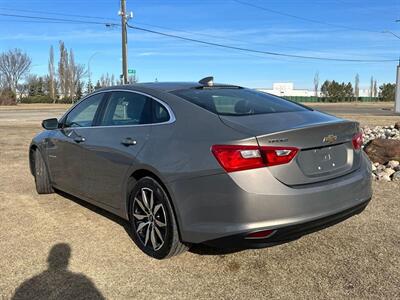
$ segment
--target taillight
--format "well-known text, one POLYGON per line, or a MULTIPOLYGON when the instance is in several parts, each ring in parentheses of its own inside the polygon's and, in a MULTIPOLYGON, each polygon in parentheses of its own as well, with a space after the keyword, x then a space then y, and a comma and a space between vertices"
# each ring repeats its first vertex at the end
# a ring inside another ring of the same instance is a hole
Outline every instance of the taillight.
POLYGON ((353 148, 356 150, 360 150, 363 144, 363 137, 361 132, 360 132, 356 134, 355 134, 352 139, 353 148))
POLYGON ((267 147, 251 146, 229 145, 214 145, 211 150, 214 155, 220 164, 227 172, 231 172, 278 165, 289 163, 296 155, 299 149, 292 147, 267 147))
POLYGON ((243 170, 264 167, 264 163, 260 150, 258 146, 245 146, 223 145, 213 145, 212 148, 212 152, 222 167, 228 172, 238 171, 243 170))
POLYGON ((260 231, 251 233, 246 236, 245 238, 248 239, 266 239, 270 237, 275 234, 277 230, 263 230, 265 231, 260 231))
POLYGON ((296 155, 298 151, 298 149, 293 147, 261 147, 263 153, 265 157, 267 166, 272 166, 284 164, 289 163, 296 155))

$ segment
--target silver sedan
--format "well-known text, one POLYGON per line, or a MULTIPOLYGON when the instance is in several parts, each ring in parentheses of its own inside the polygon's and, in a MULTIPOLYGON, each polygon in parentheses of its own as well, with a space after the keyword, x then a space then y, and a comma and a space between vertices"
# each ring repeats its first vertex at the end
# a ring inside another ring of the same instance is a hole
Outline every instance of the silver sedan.
POLYGON ((46 119, 42 124, 46 130, 34 137, 30 149, 30 169, 35 178, 38 194, 50 193, 57 189, 81 198, 129 221, 134 242, 147 254, 158 259, 167 258, 185 251, 192 244, 203 243, 219 247, 263 247, 288 241, 339 222, 362 211, 372 196, 370 162, 362 150, 362 137, 357 123, 326 114, 275 96, 234 85, 214 84, 211 77, 196 83, 149 83, 112 87, 99 90, 87 96, 67 111, 61 119, 46 119))

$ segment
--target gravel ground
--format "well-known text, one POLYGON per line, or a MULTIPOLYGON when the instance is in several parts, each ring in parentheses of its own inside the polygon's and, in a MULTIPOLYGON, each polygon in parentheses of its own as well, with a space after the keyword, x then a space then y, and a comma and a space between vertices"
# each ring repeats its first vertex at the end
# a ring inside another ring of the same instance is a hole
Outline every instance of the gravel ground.
MULTIPOLYGON (((307 236, 290 243, 270 248, 229 253, 198 246, 183 255, 164 261, 153 260, 141 253, 127 235, 123 221, 102 210, 66 195, 57 194, 38 196, 35 192, 33 179, 29 172, 27 150, 31 138, 39 129, 35 107, 31 106, 32 114, 19 116, 17 112, 22 108, 0 110, 0 298, 31 299, 56 291, 59 298, 92 298, 123 299, 130 298, 153 299, 200 299, 219 298, 223 299, 308 298, 400 298, 400 183, 390 182, 374 182, 374 196, 371 203, 363 213, 333 227, 307 236)), ((46 115, 50 107, 39 106, 36 111, 46 115)))

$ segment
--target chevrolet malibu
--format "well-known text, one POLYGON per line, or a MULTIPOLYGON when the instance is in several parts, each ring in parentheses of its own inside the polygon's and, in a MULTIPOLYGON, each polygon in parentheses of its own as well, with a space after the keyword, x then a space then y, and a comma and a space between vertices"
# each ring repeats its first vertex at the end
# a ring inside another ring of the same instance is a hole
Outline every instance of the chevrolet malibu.
POLYGON ((361 212, 367 205, 372 195, 370 162, 362 150, 362 137, 357 123, 332 116, 272 95, 233 85, 214 84, 212 78, 206 78, 197 83, 147 83, 112 87, 99 90, 87 96, 71 108, 59 119, 46 119, 41 124, 46 130, 34 137, 29 149, 30 167, 39 194, 51 193, 56 189, 86 200, 129 221, 133 240, 142 251, 157 259, 167 258, 185 251, 192 244, 202 243, 218 247, 263 247, 289 241, 339 222, 361 212))

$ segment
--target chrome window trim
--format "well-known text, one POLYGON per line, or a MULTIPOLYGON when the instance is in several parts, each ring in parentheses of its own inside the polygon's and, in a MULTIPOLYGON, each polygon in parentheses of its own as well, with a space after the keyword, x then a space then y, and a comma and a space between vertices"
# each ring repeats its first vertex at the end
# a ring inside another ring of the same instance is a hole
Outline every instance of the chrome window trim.
POLYGON ((127 89, 109 89, 111 90, 100 91, 92 93, 86 96, 80 100, 73 106, 69 109, 67 111, 60 119, 66 119, 69 113, 80 103, 84 101, 90 97, 101 93, 116 92, 129 92, 145 96, 160 103, 164 107, 165 107, 169 115, 169 120, 164 122, 156 123, 141 124, 123 125, 107 125, 109 126, 103 125, 96 126, 76 127, 66 127, 62 129, 72 129, 76 130, 77 129, 100 128, 108 128, 113 127, 111 128, 126 127, 133 127, 153 126, 171 124, 176 121, 175 115, 169 105, 163 101, 153 96, 146 93, 127 89))

